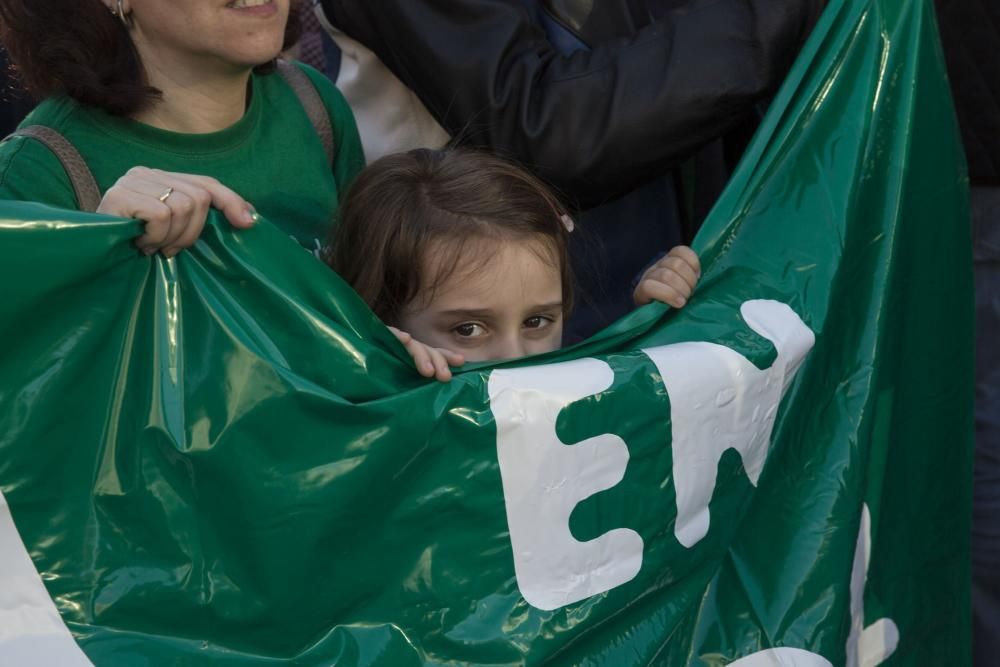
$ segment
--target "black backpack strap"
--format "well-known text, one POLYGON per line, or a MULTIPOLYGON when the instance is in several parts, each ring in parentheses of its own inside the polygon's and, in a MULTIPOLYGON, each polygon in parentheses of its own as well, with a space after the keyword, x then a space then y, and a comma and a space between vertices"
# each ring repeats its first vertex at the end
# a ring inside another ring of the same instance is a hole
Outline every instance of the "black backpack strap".
POLYGON ((335 146, 333 131, 327 109, 312 81, 299 67, 287 61, 280 60, 276 63, 278 71, 295 92, 306 112, 320 140, 327 157, 328 163, 332 165, 334 156, 335 146))
POLYGON ((7 137, 27 137, 37 140, 47 147, 60 161, 69 178, 75 194, 78 207, 81 211, 92 212, 96 211, 101 201, 101 192, 93 175, 80 153, 64 136, 54 129, 40 125, 32 125, 19 129, 7 137))

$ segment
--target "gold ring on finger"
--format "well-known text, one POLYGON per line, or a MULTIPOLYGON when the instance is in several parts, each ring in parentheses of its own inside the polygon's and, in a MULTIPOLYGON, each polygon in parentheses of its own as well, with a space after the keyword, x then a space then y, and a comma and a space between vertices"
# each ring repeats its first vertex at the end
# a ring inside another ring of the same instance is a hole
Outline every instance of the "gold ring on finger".
POLYGON ((167 199, 171 196, 174 191, 174 187, 167 187, 162 194, 158 197, 159 201, 165 203, 167 199))

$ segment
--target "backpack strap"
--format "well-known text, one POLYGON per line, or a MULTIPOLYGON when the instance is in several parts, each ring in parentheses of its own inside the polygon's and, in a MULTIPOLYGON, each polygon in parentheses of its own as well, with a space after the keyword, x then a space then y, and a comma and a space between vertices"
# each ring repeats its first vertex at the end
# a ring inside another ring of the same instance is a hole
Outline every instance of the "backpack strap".
POLYGON ((277 65, 278 72, 292 88, 306 112, 310 121, 319 137, 329 164, 333 164, 335 145, 333 131, 330 121, 329 114, 315 86, 308 76, 297 66, 288 61, 278 60, 277 65))
POLYGON ((37 140, 47 147, 59 160, 68 175, 76 197, 78 207, 81 211, 92 212, 96 211, 101 201, 101 192, 93 175, 80 153, 64 136, 54 129, 40 125, 32 125, 19 129, 7 137, 27 137, 37 140))

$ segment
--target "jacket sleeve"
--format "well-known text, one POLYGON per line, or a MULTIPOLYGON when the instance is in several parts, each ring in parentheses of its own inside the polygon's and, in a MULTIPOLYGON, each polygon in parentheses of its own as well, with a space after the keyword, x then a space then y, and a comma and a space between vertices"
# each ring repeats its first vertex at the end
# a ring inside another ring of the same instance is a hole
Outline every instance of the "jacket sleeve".
POLYGON ((625 192, 680 161, 745 118, 749 111, 777 87, 820 11, 824 0, 694 0, 646 25, 632 35, 565 56, 556 52, 522 0, 321 0, 329 21, 373 50, 394 73, 417 94, 444 127, 463 142, 487 147, 523 162, 582 205, 595 204, 625 192))

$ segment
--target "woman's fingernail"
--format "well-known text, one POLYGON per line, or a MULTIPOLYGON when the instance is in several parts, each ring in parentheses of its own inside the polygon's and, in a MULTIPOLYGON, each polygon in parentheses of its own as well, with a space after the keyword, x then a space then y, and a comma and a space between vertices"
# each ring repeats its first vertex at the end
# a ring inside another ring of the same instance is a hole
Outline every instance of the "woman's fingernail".
POLYGON ((156 253, 157 249, 154 247, 148 247, 142 249, 143 254, 147 256, 150 256, 156 253))
POLYGON ((253 225, 260 221, 260 215, 252 208, 248 208, 245 213, 245 219, 249 225, 253 225))

